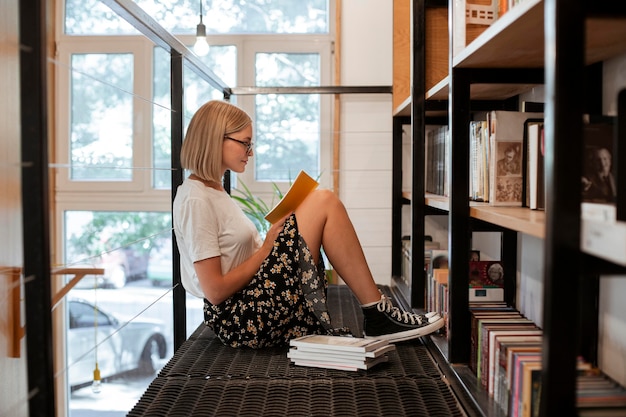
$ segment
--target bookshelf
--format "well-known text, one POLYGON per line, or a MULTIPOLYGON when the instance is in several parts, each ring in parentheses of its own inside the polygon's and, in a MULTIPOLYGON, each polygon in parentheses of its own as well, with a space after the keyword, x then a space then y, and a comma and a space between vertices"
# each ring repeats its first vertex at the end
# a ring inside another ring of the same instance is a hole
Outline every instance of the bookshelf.
MULTIPOLYGON (((532 236, 544 241, 543 288, 543 328, 544 334, 541 408, 540 416, 575 415, 576 355, 585 354, 597 362, 597 324, 598 276, 608 271, 626 274, 626 218, 618 216, 615 224, 581 220, 579 183, 572 178, 579 178, 582 159, 582 116, 594 105, 587 103, 580 89, 592 81, 586 69, 626 52, 626 6, 619 4, 599 4, 592 6, 581 0, 524 0, 508 11, 450 59, 449 71, 441 80, 427 87, 424 81, 426 33, 423 29, 427 10, 434 7, 448 7, 440 2, 413 0, 411 14, 413 85, 408 98, 395 101, 394 112, 394 168, 399 159, 397 141, 402 139, 396 127, 411 124, 412 189, 410 193, 394 193, 393 228, 401 227, 401 206, 411 205, 411 236, 424 235, 424 217, 433 212, 448 213, 450 275, 449 294, 450 313, 448 338, 432 337, 438 358, 449 365, 447 371, 463 402, 483 415, 500 415, 465 366, 469 358, 468 261, 471 233, 479 225, 487 225, 508 233, 507 243, 512 241, 510 233, 532 236), (509 103, 539 84, 546 89, 546 131, 550 139, 546 146, 547 210, 543 212, 520 207, 493 207, 483 203, 470 203, 468 197, 469 139, 468 126, 472 110, 499 102, 509 103), (425 194, 423 186, 425 126, 430 119, 442 117, 442 107, 451 133, 451 151, 450 194, 448 198, 425 194), (580 322, 564 311, 580 311, 587 316, 580 322), (546 61, 546 44, 552 52, 546 61)), ((413 307, 422 308, 425 280, 422 269, 424 248, 422 239, 411 239, 411 285, 406 296, 413 307)), ((393 190, 401 189, 402 174, 394 173, 393 190)), ((510 257, 516 246, 503 244, 503 256, 510 257)), ((622 214, 625 206, 618 195, 617 212, 622 214)), ((400 254, 392 248, 393 266, 400 254)), ((624 160, 623 146, 617 160, 624 160)), ((625 174, 618 172, 618 184, 625 174)), ((455 13, 449 10, 454 26, 455 13)), ((453 52, 453 39, 448 39, 453 52)), ((624 124, 622 115, 618 124, 624 124)))

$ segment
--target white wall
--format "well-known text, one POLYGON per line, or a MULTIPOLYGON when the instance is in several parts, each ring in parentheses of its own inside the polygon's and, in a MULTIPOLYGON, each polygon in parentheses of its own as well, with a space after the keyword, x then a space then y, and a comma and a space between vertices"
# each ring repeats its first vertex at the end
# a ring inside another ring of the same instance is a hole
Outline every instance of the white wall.
MULTIPOLYGON (((340 192, 340 196, 346 206, 355 226, 371 270, 377 283, 389 286, 391 275, 391 200, 392 136, 392 103, 390 94, 354 94, 341 96, 341 103, 340 192)), ((390 0, 342 0, 341 86, 392 86, 392 37, 393 5, 390 0)))

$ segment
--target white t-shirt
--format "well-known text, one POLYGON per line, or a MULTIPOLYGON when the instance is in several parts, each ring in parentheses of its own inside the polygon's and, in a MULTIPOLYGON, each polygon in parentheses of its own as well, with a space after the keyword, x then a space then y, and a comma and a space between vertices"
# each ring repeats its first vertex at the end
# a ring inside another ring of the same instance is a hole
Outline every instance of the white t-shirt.
POLYGON ((247 259, 260 248, 263 242, 256 228, 237 204, 226 192, 217 190, 206 186, 201 182, 196 180, 187 179, 179 186, 173 205, 173 222, 175 234, 180 253, 181 279, 183 287, 190 293, 200 298, 206 298, 202 290, 193 264, 198 261, 218 256, 220 257, 222 273, 225 274, 247 259))

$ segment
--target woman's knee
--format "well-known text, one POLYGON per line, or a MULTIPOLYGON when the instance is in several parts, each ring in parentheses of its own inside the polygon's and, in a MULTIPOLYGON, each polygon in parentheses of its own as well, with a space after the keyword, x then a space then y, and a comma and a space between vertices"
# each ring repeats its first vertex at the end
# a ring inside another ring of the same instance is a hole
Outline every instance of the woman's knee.
POLYGON ((311 193, 307 199, 311 205, 319 207, 329 207, 330 205, 340 203, 339 199, 334 192, 328 189, 317 189, 311 193))

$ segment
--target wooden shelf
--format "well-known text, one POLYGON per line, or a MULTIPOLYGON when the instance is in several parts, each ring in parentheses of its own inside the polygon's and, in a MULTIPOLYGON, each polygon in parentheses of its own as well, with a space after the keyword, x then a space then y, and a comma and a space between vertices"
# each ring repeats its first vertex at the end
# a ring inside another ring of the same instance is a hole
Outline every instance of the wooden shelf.
MULTIPOLYGON (((626 222, 612 222, 585 220, 581 222, 581 250, 598 257, 622 266, 626 266, 626 222)), ((470 217, 512 230, 543 239, 545 238, 545 212, 540 210, 531 210, 525 207, 505 207, 491 206, 487 203, 471 202, 470 207, 470 217)), ((427 194, 424 201, 425 205, 443 211, 449 211, 449 201, 447 197, 431 194, 427 194)), ((410 202, 411 198, 411 192, 402 192, 403 197, 410 202)))
POLYGON ((545 236, 545 212, 536 210, 531 210, 524 207, 498 207, 490 206, 486 203, 472 203, 470 206, 470 216, 477 219, 512 230, 523 233, 543 239, 545 236))
MULTIPOLYGON (((543 0, 525 0, 498 19, 453 59, 453 66, 460 68, 543 68, 545 59, 544 52, 544 7, 543 0)), ((597 63, 626 51, 626 27, 620 18, 587 18, 586 57, 587 64, 597 63)), ((504 100, 528 91, 538 85, 534 84, 506 84, 472 84, 470 88, 470 96, 472 100, 504 100)), ((426 92, 425 100, 448 100, 449 90, 449 76, 441 80, 426 92)), ((394 116, 411 116, 411 98, 407 97, 394 111, 394 116)))
MULTIPOLYGON (((483 84, 478 83, 470 85, 470 96, 471 100, 504 100, 528 91, 538 85, 536 84, 483 84)), ((426 100, 448 100, 449 90, 449 78, 448 76, 426 93, 426 100)))
MULTIPOLYGON (((540 210, 531 210, 525 207, 505 207, 491 206, 487 203, 470 202, 470 217, 515 231, 523 233, 543 239, 545 236, 545 212, 540 210)), ((447 197, 431 194, 425 195, 425 205, 443 211, 449 211, 449 200, 447 197)), ((403 193, 403 197, 409 200, 411 199, 410 193, 403 193)), ((624 247, 626 248, 626 232, 624 235, 624 247)), ((623 258, 626 259, 626 249, 624 254, 623 258)))
POLYGON ((393 116, 411 116, 411 97, 407 97, 393 112, 393 116))
MULTIPOLYGON (((453 59, 453 66, 459 68, 544 68, 544 0, 526 0, 517 5, 497 20, 453 59)), ((621 18, 589 18, 586 22, 586 63, 591 64, 602 61, 626 51, 626 28, 621 18)))
MULTIPOLYGON (((448 197, 443 196, 434 194, 425 194, 424 201, 425 205, 436 209, 445 211, 449 211, 449 202, 448 197)), ((403 191, 401 196, 410 203, 412 199, 412 195, 411 192, 403 191)))
POLYGON ((514 7, 497 20, 452 59, 454 67, 465 68, 539 68, 544 66, 544 33, 543 22, 544 6, 542 0, 526 0, 514 7))
POLYGON ((445 211, 449 211, 449 201, 448 197, 432 194, 427 194, 425 197, 425 204, 430 207, 445 211))

